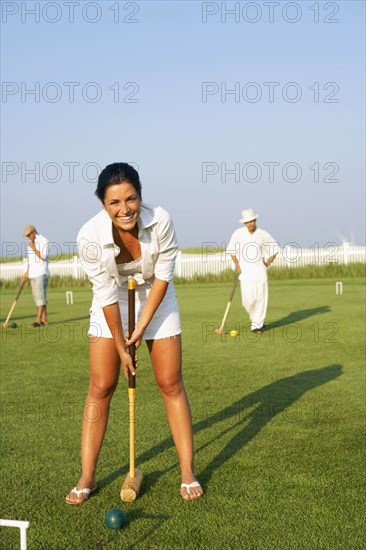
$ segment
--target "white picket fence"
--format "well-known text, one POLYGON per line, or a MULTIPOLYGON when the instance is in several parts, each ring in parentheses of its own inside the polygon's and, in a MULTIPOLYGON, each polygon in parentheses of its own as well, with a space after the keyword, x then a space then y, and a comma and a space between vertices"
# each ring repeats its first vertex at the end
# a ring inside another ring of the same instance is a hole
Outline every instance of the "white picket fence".
MULTIPOLYGON (((347 245, 340 247, 332 244, 324 248, 315 247, 306 249, 289 245, 281 249, 275 260, 271 265, 271 269, 282 268, 286 267, 293 268, 314 265, 324 266, 333 263, 344 265, 351 263, 366 263, 366 246, 351 246, 347 245)), ((179 253, 176 264, 175 275, 181 277, 189 278, 195 275, 218 274, 228 269, 234 269, 234 265, 230 256, 224 252, 212 254, 189 254, 179 253)))
MULTIPOLYGON (((341 247, 332 244, 325 248, 316 247, 304 249, 288 245, 281 250, 271 268, 272 269, 287 267, 293 268, 316 264, 322 266, 332 263, 337 263, 341 265, 346 265, 350 263, 366 263, 366 247, 345 245, 341 247)), ((218 274, 228 269, 233 269, 233 263, 229 255, 224 252, 216 253, 188 254, 179 252, 176 263, 175 274, 178 277, 190 278, 195 275, 218 274)), ((50 261, 49 268, 51 275, 70 276, 77 279, 86 277, 78 256, 73 256, 70 260, 50 261)), ((5 281, 20 278, 24 270, 24 261, 0 264, 0 280, 5 281)))
MULTIPOLYGON (((67 276, 71 276, 76 279, 85 278, 85 274, 78 256, 73 256, 70 260, 52 261, 49 262, 49 270, 51 276, 57 275, 62 277, 67 276)), ((0 280, 5 281, 20 278, 25 270, 25 260, 21 261, 0 264, 0 280)))

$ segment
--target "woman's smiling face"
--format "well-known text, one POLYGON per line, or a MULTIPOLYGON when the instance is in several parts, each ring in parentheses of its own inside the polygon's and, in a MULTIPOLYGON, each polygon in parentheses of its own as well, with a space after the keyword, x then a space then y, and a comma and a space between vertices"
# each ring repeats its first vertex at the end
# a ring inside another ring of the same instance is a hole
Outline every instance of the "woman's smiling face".
POLYGON ((110 217, 114 225, 119 229, 126 231, 131 231, 135 227, 140 214, 141 206, 141 201, 138 193, 133 185, 128 182, 120 182, 122 183, 110 185, 106 188, 103 205, 104 208, 110 217))

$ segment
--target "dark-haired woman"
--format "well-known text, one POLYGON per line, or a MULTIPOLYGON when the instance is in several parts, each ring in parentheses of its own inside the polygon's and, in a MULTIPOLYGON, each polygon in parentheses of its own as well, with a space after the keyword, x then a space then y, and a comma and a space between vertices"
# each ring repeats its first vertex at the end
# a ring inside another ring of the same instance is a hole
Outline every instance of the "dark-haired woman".
POLYGON ((126 378, 129 370, 134 371, 131 359, 125 346, 135 342, 137 348, 144 339, 149 351, 156 381, 164 400, 168 420, 179 459, 181 471, 181 483, 180 494, 184 500, 198 499, 204 493, 194 474, 192 426, 190 410, 181 375, 181 329, 178 307, 172 282, 176 257, 178 249, 174 228, 169 214, 160 207, 153 207, 142 202, 139 175, 133 167, 124 163, 116 163, 106 167, 99 176, 96 194, 102 203, 103 209, 80 229, 77 240, 81 262, 93 286, 93 299, 91 310, 89 334, 90 340, 90 383, 83 414, 81 450, 82 473, 78 483, 66 497, 67 504, 82 504, 97 487, 95 474, 98 459, 107 425, 110 401, 117 386, 121 364, 126 378), (126 342, 127 322, 127 279, 131 274, 137 280, 136 297, 136 310, 137 316, 135 330, 126 342))

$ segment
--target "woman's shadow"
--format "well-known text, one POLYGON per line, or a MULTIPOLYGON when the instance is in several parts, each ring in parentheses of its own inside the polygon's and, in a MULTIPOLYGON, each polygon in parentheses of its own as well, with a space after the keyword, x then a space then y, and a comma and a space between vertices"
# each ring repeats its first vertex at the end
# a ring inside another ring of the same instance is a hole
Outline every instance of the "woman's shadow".
MULTIPOLYGON (((232 420, 231 426, 225 428, 215 436, 215 440, 220 437, 225 435, 232 431, 234 436, 225 444, 221 450, 208 464, 200 475, 203 482, 207 483, 215 470, 219 468, 246 445, 277 415, 283 412, 290 407, 308 391, 334 380, 342 374, 342 365, 335 364, 316 370, 306 371, 274 382, 244 397, 206 420, 199 423, 194 428, 195 433, 212 425, 230 419, 232 420), (249 408, 250 412, 246 413, 249 408)), ((196 451, 200 451, 212 442, 208 442, 196 451)))
MULTIPOLYGON (((334 364, 319 369, 309 370, 281 379, 261 388, 250 394, 241 398, 225 408, 211 414, 193 426, 193 433, 197 434, 223 422, 225 425, 220 432, 216 432, 215 437, 197 448, 196 453, 199 453, 219 438, 232 432, 233 436, 222 448, 207 465, 203 471, 199 473, 199 478, 205 486, 215 470, 222 467, 226 461, 238 452, 247 444, 277 415, 289 408, 307 392, 338 378, 342 373, 342 365, 334 364), (231 421, 229 427, 227 422, 231 421)), ((136 462, 140 467, 160 453, 164 452, 173 446, 173 438, 169 437, 138 456, 136 462)), ((145 479, 144 486, 144 493, 148 490, 160 476, 177 467, 176 463, 162 471, 150 473, 145 479)), ((98 482, 100 488, 104 487, 128 471, 128 464, 98 482)))

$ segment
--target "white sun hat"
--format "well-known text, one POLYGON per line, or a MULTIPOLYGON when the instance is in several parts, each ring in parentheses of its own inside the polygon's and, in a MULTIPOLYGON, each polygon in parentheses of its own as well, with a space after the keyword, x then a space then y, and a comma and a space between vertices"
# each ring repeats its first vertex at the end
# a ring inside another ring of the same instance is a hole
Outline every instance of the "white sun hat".
POLYGON ((253 210, 254 209, 248 208, 250 209, 244 210, 242 212, 242 218, 238 221, 242 223, 247 223, 254 220, 258 218, 258 214, 255 214, 253 210))

